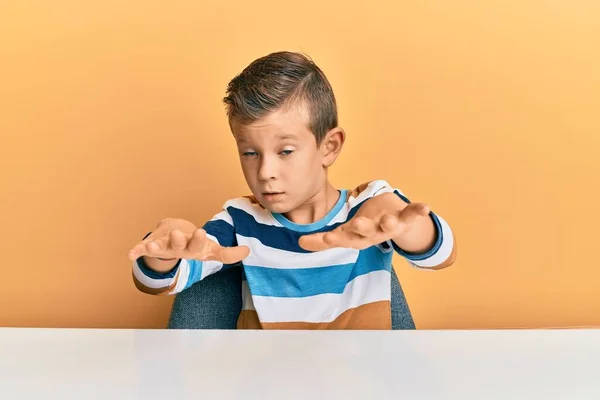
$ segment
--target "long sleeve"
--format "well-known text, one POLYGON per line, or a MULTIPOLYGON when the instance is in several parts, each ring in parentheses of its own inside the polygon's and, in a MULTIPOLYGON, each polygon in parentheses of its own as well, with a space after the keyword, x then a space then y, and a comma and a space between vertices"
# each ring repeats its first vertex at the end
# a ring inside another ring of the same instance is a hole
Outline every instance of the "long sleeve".
MULTIPOLYGON (((225 265, 218 261, 203 261, 191 259, 181 259, 178 263, 171 271, 164 273, 159 273, 147 267, 142 257, 133 262, 133 279, 136 287, 142 292, 155 295, 168 295, 178 293, 188 288, 197 282, 232 265, 225 265)), ((232 246, 237 245, 235 236, 233 220, 225 208, 220 213, 216 214, 213 218, 204 224, 203 229, 206 230, 207 238, 214 241, 222 246, 232 246)))

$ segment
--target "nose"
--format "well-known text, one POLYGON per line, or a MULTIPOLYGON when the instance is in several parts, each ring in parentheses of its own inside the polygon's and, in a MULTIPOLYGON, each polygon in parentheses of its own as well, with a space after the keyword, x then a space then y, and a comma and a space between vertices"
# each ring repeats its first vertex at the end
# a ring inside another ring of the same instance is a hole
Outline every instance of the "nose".
POLYGON ((258 172, 258 176, 259 180, 264 181, 275 179, 277 174, 277 160, 272 157, 266 156, 262 156, 260 162, 260 164, 258 172))

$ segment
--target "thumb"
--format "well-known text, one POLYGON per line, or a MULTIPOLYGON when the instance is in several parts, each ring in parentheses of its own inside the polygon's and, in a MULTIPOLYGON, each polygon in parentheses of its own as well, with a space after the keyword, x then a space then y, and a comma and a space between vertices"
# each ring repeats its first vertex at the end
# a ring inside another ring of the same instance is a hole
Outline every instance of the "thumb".
POLYGON ((430 208, 428 205, 421 203, 410 203, 405 209, 400 212, 400 219, 404 222, 410 222, 415 218, 419 216, 427 216, 430 212, 430 208))
POLYGON ((242 260, 247 257, 250 253, 249 247, 242 245, 243 246, 222 247, 218 255, 218 260, 225 264, 233 264, 238 262, 242 260))
POLYGON ((419 203, 417 207, 417 211, 419 215, 424 216, 430 215, 431 209, 427 204, 419 203))
POLYGON ((324 239, 325 233, 320 231, 319 233, 315 233, 302 236, 298 239, 299 246, 305 250, 310 251, 316 252, 317 251, 321 251, 329 248, 330 246, 326 243, 324 239))

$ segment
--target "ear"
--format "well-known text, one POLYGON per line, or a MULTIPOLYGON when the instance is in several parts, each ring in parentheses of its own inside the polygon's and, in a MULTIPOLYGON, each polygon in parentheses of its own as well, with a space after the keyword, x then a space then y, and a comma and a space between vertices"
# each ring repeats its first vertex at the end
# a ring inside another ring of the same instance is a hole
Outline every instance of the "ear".
POLYGON ((322 163, 323 167, 328 168, 334 163, 341 151, 345 140, 345 131, 341 128, 337 127, 328 131, 321 143, 320 148, 322 155, 322 163))

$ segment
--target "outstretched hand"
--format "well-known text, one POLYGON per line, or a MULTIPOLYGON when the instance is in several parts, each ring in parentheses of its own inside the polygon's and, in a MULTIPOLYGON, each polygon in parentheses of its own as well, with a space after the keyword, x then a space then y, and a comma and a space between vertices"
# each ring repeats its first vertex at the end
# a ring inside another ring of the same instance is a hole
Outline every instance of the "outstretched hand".
POLYGON ((406 203, 393 193, 385 193, 367 200, 350 220, 331 231, 311 234, 300 237, 299 244, 303 249, 310 251, 320 251, 336 247, 352 248, 361 250, 407 234, 419 219, 428 216, 430 212, 430 207, 422 203, 406 203))
POLYGON ((227 264, 232 264, 240 261, 247 257, 250 251, 247 246, 240 246, 224 247, 207 237, 205 229, 197 228, 189 221, 178 219, 165 219, 159 223, 155 231, 131 249, 128 254, 129 259, 133 261, 142 256, 157 258, 162 260, 193 259, 202 261, 215 260, 227 264))

